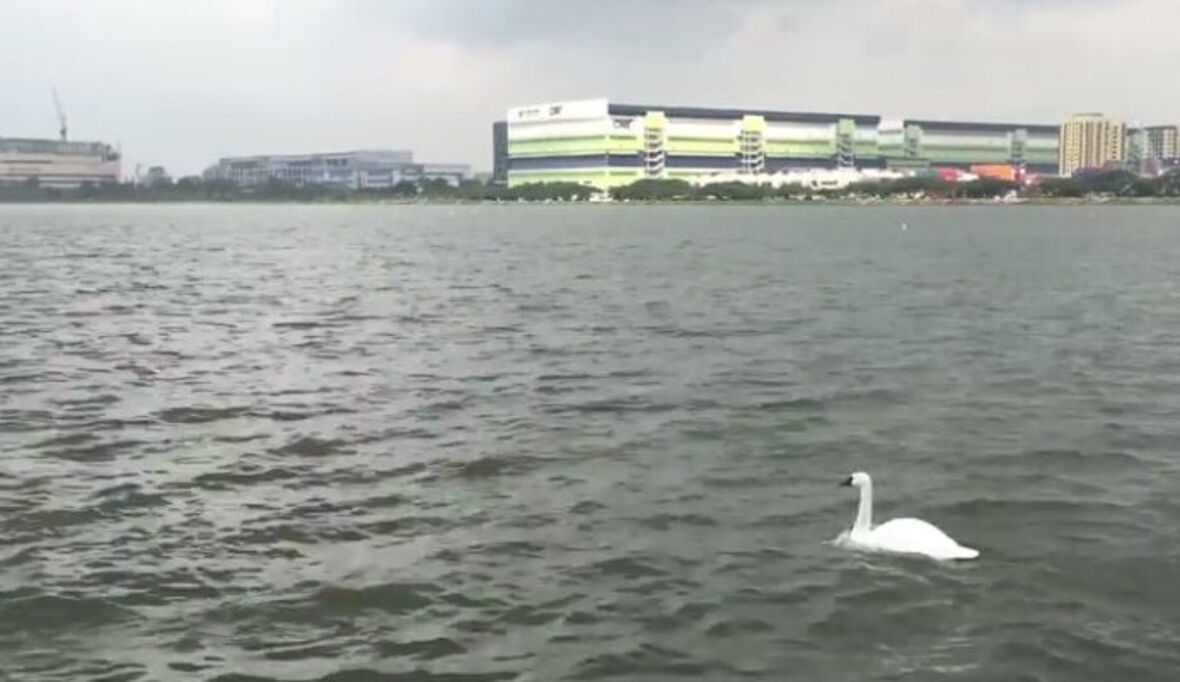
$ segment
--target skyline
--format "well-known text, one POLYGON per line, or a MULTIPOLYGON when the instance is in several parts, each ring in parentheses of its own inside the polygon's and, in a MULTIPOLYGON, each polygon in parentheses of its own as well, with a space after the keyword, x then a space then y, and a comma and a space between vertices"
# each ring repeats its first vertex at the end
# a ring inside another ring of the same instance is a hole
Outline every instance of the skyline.
POLYGON ((1180 5, 1166 0, 1133 0, 1113 6, 1092 0, 836 0, 832 2, 740 0, 717 7, 703 0, 636 4, 607 0, 592 5, 534 6, 522 0, 470 4, 459 1, 212 0, 198 5, 120 0, 94 4, 0 0, 6 22, 0 29, 0 63, 19 66, 0 70, 5 105, 0 108, 0 136, 55 138, 57 125, 49 88, 56 86, 64 102, 73 139, 122 143, 127 173, 137 164, 166 166, 175 176, 196 173, 222 156, 374 148, 405 148, 425 161, 470 163, 475 171, 491 170, 490 125, 514 105, 592 97, 681 105, 878 113, 889 118, 942 118, 1058 124, 1073 112, 1094 110, 1146 125, 1180 122, 1180 92, 1155 84, 1164 66, 1180 61, 1180 44, 1170 38, 1180 20, 1180 5))

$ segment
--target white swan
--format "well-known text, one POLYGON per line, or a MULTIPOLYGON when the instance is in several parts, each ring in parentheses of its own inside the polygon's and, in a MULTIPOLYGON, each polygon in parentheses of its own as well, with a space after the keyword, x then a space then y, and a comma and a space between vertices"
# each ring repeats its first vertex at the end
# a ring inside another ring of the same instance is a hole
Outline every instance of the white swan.
POLYGON ((854 524, 850 530, 843 532, 836 542, 855 549, 884 552, 923 555, 937 560, 974 559, 980 554, 977 550, 960 545, 942 531, 928 522, 914 518, 904 518, 891 520, 874 528, 872 524, 872 480, 866 472, 855 472, 840 485, 860 488, 859 506, 854 524))

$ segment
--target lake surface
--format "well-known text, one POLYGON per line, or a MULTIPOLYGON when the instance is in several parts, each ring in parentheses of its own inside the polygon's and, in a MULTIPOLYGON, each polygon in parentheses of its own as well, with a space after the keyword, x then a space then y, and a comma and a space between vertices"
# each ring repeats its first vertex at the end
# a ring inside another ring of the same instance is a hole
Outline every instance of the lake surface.
POLYGON ((0 680, 445 680, 1176 680, 1180 670, 1180 207, 363 207, 194 206, 0 206, 0 680), (828 543, 853 520, 856 496, 838 483, 858 468, 874 474, 878 519, 920 515, 983 553, 978 561, 953 564, 851 553, 828 543))

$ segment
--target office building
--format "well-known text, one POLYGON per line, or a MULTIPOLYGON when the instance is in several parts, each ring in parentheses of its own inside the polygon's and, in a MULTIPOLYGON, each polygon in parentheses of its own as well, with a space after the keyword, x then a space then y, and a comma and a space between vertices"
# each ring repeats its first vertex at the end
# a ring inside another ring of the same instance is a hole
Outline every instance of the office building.
POLYGON ((120 178, 120 155, 114 147, 106 143, 24 138, 0 138, 0 184, 34 184, 38 186, 65 189, 77 188, 85 184, 106 184, 117 183, 120 178))
POLYGON ((472 175, 467 164, 443 164, 415 162, 411 151, 371 150, 342 152, 283 155, 264 155, 221 158, 216 165, 205 171, 205 178, 228 180, 244 188, 257 187, 273 182, 297 185, 321 185, 352 189, 374 189, 389 188, 402 181, 416 182, 439 179, 455 186, 472 175))
POLYGON ((1082 113, 1070 117, 1061 127, 1059 147, 1059 175, 1068 176, 1080 170, 1104 168, 1122 164, 1125 152, 1126 127, 1122 122, 1106 117, 1099 113, 1082 113))
POLYGON ((507 110, 507 175, 510 186, 533 182, 571 181, 606 188, 630 183, 643 178, 678 178, 690 180, 703 176, 736 174, 753 177, 796 169, 911 169, 942 165, 966 169, 981 164, 1008 164, 1041 172, 1051 172, 1057 168, 1058 126, 909 120, 886 123, 878 115, 621 104, 602 98, 517 107, 507 110))

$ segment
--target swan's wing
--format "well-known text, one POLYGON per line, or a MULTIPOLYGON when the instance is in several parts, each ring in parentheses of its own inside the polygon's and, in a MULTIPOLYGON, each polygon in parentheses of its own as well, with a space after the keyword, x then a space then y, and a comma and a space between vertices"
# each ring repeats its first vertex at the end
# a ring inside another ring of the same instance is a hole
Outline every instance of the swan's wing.
POLYGON ((874 528, 871 533, 874 544, 895 551, 912 551, 922 553, 936 553, 959 547, 955 541, 934 525, 920 519, 912 518, 903 518, 892 520, 874 528))

